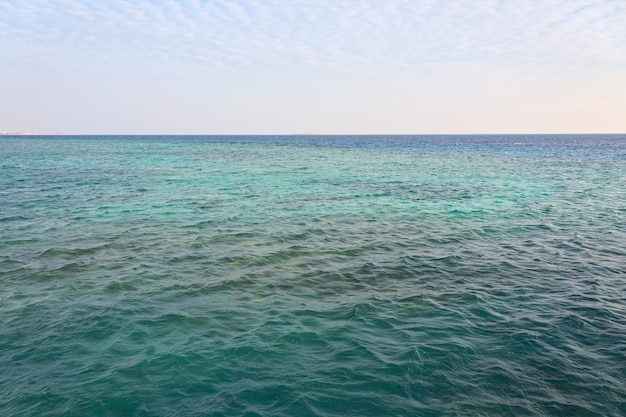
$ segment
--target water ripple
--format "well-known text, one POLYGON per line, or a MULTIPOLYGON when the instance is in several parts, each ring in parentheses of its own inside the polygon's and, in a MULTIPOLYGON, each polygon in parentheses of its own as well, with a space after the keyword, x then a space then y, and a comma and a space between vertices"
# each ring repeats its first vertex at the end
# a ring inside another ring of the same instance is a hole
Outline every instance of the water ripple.
POLYGON ((626 416, 626 250, 624 146, 624 136, 582 138, 553 136, 513 138, 483 136, 446 138, 371 137, 305 138, 64 138, 2 139, 0 158, 0 344, 0 415, 12 416, 98 415, 103 416, 196 416, 553 415, 626 416))

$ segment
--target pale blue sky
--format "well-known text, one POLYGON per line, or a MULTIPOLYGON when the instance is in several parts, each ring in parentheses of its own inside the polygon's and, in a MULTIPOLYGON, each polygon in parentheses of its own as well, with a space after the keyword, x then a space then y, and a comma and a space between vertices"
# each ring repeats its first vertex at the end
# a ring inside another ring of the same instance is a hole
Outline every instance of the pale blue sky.
POLYGON ((69 133, 134 134, 446 133, 626 133, 626 0, 486 0, 288 1, 116 0, 102 1, 70 0, 0 0, 0 131, 33 131, 69 133))

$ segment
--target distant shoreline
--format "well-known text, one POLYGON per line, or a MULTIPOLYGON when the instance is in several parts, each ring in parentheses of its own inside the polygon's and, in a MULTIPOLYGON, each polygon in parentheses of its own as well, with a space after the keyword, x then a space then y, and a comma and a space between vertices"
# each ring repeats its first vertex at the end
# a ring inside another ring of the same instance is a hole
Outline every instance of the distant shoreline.
POLYGON ((0 135, 9 136, 36 136, 40 135, 42 136, 59 135, 63 135, 63 133, 59 132, 54 133, 44 132, 20 132, 4 131, 0 131, 0 135))

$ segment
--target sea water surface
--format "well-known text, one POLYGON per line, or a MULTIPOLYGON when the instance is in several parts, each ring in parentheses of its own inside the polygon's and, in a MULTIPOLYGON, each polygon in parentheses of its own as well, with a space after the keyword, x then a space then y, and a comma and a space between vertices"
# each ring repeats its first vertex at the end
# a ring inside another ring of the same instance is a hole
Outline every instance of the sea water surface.
POLYGON ((626 135, 479 136, 416 136, 0 137, 0 416, 626 416, 626 135))

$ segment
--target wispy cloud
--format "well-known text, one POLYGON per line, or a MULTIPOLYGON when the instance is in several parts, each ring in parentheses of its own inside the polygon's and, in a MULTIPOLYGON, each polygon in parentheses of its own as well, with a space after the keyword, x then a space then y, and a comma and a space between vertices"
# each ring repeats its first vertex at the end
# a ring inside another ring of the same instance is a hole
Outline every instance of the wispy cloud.
POLYGON ((475 0, 367 1, 339 2, 328 0, 287 2, 252 0, 229 1, 137 0, 115 0, 104 2, 77 0, 46 0, 17 1, 5 0, 0 2, 0 51, 6 59, 29 56, 47 56, 71 60, 80 55, 94 59, 134 59, 140 62, 156 62, 164 60, 222 66, 235 69, 251 65, 267 66, 293 64, 316 65, 418 65, 427 63, 479 61, 503 65, 525 62, 577 65, 623 66, 626 62, 626 3, 612 0, 571 0, 566 2, 551 0, 522 0, 514 2, 491 0, 475 0))

